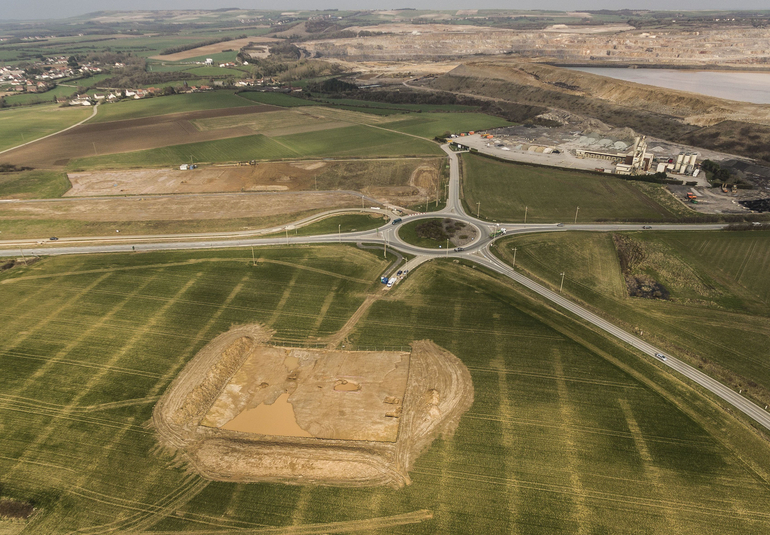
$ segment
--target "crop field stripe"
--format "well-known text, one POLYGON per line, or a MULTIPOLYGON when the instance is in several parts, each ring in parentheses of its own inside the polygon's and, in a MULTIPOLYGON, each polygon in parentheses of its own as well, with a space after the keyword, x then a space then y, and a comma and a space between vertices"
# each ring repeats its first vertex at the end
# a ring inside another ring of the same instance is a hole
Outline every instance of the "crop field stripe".
MULTIPOLYGON (((586 492, 581 482, 578 469, 579 460, 576 454, 577 450, 576 438, 569 426, 563 426, 563 439, 565 443, 564 454, 566 456, 570 474, 570 482, 575 491, 573 495, 575 508, 575 520, 579 527, 578 533, 585 533, 590 524, 589 520, 591 513, 585 502, 586 492)), ((561 353, 558 348, 553 348, 553 364, 556 377, 556 383, 559 407, 562 422, 571 422, 576 420, 572 404, 571 404, 563 370, 561 353)))
MULTIPOLYGON (((152 326, 163 318, 167 310, 176 303, 177 299, 187 291, 200 278, 199 274, 192 278, 170 299, 157 311, 141 329, 137 330, 130 340, 107 361, 108 367, 117 362, 149 331, 152 326)), ((91 376, 86 384, 62 410, 60 415, 55 415, 53 419, 72 419, 71 415, 80 400, 84 398, 90 391, 110 370, 100 368, 97 373, 91 376)), ((57 427, 52 422, 35 438, 27 452, 37 451, 48 439, 57 427)), ((15 472, 18 466, 14 466, 9 472, 15 472)), ((87 420, 86 416, 74 420, 87 420)), ((105 275, 96 280, 98 281, 109 276, 105 275)))
POLYGON ((267 321, 267 325, 274 328, 276 323, 280 317, 296 283, 300 273, 300 270, 293 270, 292 277, 286 285, 279 301, 275 308, 271 318, 267 321))
MULTIPOLYGON (((146 288, 148 284, 156 280, 158 274, 149 277, 142 283, 138 285, 119 302, 88 327, 80 331, 76 337, 58 351, 31 375, 27 379, 17 390, 21 392, 25 391, 34 381, 36 381, 56 365, 87 337, 100 328, 116 314, 126 306, 135 296, 146 288)), ((95 368, 103 368, 100 366, 94 365, 95 368)))
MULTIPOLYGON (((526 372, 518 370, 507 370, 501 367, 497 367, 493 366, 489 368, 485 367, 465 366, 471 371, 521 376, 551 379, 558 378, 552 374, 533 372, 526 372)), ((606 386, 628 389, 641 389, 644 387, 631 383, 622 383, 614 381, 610 381, 597 379, 590 379, 567 376, 565 375, 562 379, 568 382, 573 382, 606 386)))
MULTIPOLYGON (((35 290, 30 290, 26 288, 19 288, 18 291, 25 294, 22 299, 15 301, 13 308, 9 307, 3 307, 3 311, 0 313, 0 317, 5 318, 11 318, 3 321, 4 330, 8 332, 16 332, 15 326, 22 323, 37 312, 33 307, 26 307, 27 302, 32 301, 32 303, 36 302, 40 295, 47 295, 50 289, 58 284, 57 280, 52 280, 47 284, 33 285, 35 290), (24 310, 25 312, 21 314, 15 314, 15 310, 24 310)), ((7 279, 2 282, 5 282, 16 279, 7 279)))
MULTIPOLYGON (((505 477, 484 475, 473 472, 466 472, 453 470, 447 471, 425 468, 412 471, 435 479, 444 475, 446 479, 454 479, 465 483, 472 482, 482 483, 484 487, 491 485, 505 487, 510 484, 519 488, 539 492, 569 496, 575 499, 581 499, 618 504, 625 504, 629 510, 642 510, 650 508, 661 510, 672 507, 680 511, 686 510, 692 513, 708 515, 730 519, 735 518, 734 509, 715 508, 713 503, 704 503, 684 502, 679 500, 670 501, 626 494, 589 490, 578 493, 574 487, 533 481, 519 480, 505 477)), ((770 519, 770 512, 764 511, 745 511, 746 517, 754 519, 770 519)))
MULTIPOLYGON (((515 411, 514 403, 508 388, 508 378, 505 372, 505 358, 506 348, 502 346, 500 337, 494 337, 494 349, 495 357, 490 362, 491 367, 497 370, 497 383, 499 394, 499 412, 501 419, 502 444, 510 454, 503 458, 504 473, 510 478, 515 474, 515 465, 514 454, 519 448, 514 427, 511 418, 515 411)), ((519 533, 520 514, 518 510, 518 504, 521 498, 516 487, 507 484, 505 489, 507 509, 505 513, 507 518, 507 523, 511 528, 511 533, 519 533)), ((494 328, 497 332, 502 330, 498 316, 494 318, 494 328)))
MULTIPOLYGON (((666 485, 665 476, 654 462, 653 458, 646 443, 644 435, 635 418, 631 407, 627 399, 619 397, 618 402, 624 414, 628 428, 631 434, 636 448, 643 462, 645 473, 656 489, 658 494, 665 493, 666 485)), ((671 508, 666 508, 664 516, 665 526, 658 526, 655 531, 670 533, 676 532, 675 528, 671 508)), ((667 501, 671 497, 663 495, 662 498, 667 501)))
MULTIPOLYGON (((133 369, 95 364, 90 364, 86 362, 71 360, 62 358, 57 361, 57 364, 69 366, 96 369, 107 368, 112 372, 140 377, 153 378, 161 377, 156 373, 133 369)), ((43 355, 39 355, 17 351, 4 350, 0 349, 0 355, 7 357, 20 359, 35 360, 46 362, 50 361, 50 357, 43 355)))
POLYGON ((36 322, 34 326, 30 330, 16 338, 13 343, 5 348, 8 352, 18 347, 28 338, 34 333, 46 326, 55 318, 61 314, 65 310, 71 306, 110 276, 110 273, 105 273, 80 290, 58 307, 53 310, 43 318, 36 322))
POLYGON ((291 518, 291 526, 301 526, 305 516, 308 506, 312 500, 313 488, 314 487, 307 485, 302 486, 297 500, 292 511, 291 518))
POLYGON ((339 281, 335 281, 325 298, 319 311, 317 319, 311 330, 308 331, 308 338, 317 337, 320 328, 329 310, 339 288, 339 281))

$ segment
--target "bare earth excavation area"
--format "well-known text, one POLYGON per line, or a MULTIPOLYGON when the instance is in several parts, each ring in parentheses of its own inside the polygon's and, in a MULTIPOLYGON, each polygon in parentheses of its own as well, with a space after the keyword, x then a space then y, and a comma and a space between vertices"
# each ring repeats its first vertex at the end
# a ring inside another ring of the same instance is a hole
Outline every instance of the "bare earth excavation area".
POLYGON ((410 483, 408 472, 419 454, 440 434, 451 435, 474 399, 470 374, 458 358, 429 341, 413 342, 411 352, 359 351, 286 348, 267 345, 272 333, 254 324, 233 329, 211 341, 181 372, 155 407, 153 419, 162 444, 181 451, 188 462, 203 476, 212 480, 247 482, 268 481, 344 486, 402 486, 410 483))

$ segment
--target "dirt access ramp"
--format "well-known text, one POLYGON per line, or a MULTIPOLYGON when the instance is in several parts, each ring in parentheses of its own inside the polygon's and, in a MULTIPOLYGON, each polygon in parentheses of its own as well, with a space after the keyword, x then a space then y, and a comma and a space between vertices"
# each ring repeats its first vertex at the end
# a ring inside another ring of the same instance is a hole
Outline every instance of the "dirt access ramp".
POLYGON ((254 131, 246 127, 237 127, 203 131, 198 130, 191 121, 206 118, 253 114, 275 111, 281 108, 265 105, 258 105, 212 110, 207 110, 101 123, 84 124, 67 131, 6 153, 3 158, 12 164, 43 168, 62 168, 72 159, 91 156, 135 151, 175 145, 253 135, 254 131))
POLYGON ((413 342, 411 352, 349 352, 338 350, 284 348, 267 345, 272 332, 255 325, 237 327, 219 336, 202 349, 173 382, 154 409, 153 420, 161 444, 178 451, 193 468, 207 479, 240 482, 275 482, 343 486, 402 486, 411 482, 408 473, 417 457, 440 435, 450 436, 473 401, 473 387, 470 374, 458 358, 429 341, 413 342), (282 434, 268 434, 259 431, 274 424, 268 414, 251 422, 251 430, 227 430, 228 423, 251 411, 279 411, 270 407, 280 404, 289 430, 282 434))

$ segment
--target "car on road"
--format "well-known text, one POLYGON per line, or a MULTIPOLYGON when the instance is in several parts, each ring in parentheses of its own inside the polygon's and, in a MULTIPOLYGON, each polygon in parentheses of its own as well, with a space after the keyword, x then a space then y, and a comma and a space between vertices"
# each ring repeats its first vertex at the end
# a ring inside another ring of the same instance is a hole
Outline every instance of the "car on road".
POLYGON ((558 227, 562 227, 565 225, 562 223, 557 223, 556 226, 558 227))
POLYGON ((60 238, 53 236, 55 237, 50 237, 49 240, 52 241, 56 241, 60 238))
POLYGON ((398 224, 402 222, 402 218, 397 218, 392 221, 392 225, 394 225, 398 224))
POLYGON ((459 252, 464 251, 464 248, 462 247, 458 247, 454 249, 454 252, 459 252))
POLYGON ((648 225, 646 225, 641 228, 646 230, 648 229, 651 229, 652 227, 648 225))
POLYGON ((661 359, 659 360, 665 361, 667 360, 666 356, 661 353, 655 353, 655 357, 661 359))

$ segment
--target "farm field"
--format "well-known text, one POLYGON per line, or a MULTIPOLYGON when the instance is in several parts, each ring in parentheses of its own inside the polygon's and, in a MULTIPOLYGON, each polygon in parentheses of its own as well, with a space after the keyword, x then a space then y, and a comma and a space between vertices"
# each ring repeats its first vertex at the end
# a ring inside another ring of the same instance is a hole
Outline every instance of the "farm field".
POLYGON ((205 141, 247 135, 253 132, 246 128, 235 128, 201 132, 194 127, 191 121, 206 117, 256 113, 271 111, 275 108, 265 106, 242 107, 195 111, 103 123, 85 123, 67 132, 15 150, 5 154, 6 160, 17 165, 24 165, 40 168, 64 167, 70 159, 93 155, 132 151, 182 142, 205 141))
POLYGON ((315 102, 281 93, 248 91, 238 92, 238 96, 258 103, 286 107, 318 106, 319 105, 315 102))
POLYGON ((482 130, 490 128, 509 126, 513 124, 503 119, 480 113, 422 113, 418 115, 412 116, 401 121, 396 121, 388 124, 388 128, 410 134, 432 139, 437 136, 441 136, 448 132, 458 132, 472 130, 482 130))
POLYGON ((0 174, 0 198, 27 199, 40 199, 61 197, 70 189, 71 185, 65 173, 54 171, 43 171, 33 170, 28 171, 0 174))
POLYGON ((462 158, 464 200, 469 211, 476 212, 476 203, 480 202, 480 217, 490 220, 513 222, 524 222, 525 206, 527 210, 527 222, 572 222, 579 206, 578 222, 610 221, 662 221, 679 219, 677 214, 644 192, 654 189, 664 190, 662 186, 646 184, 640 186, 631 181, 571 171, 504 162, 465 153, 462 158))
POLYGON ((27 527, 30 532, 51 533, 91 530, 174 532, 291 527, 326 533, 342 529, 371 533, 525 532, 586 531, 626 532, 642 525, 651 532, 715 534, 761 532, 769 530, 768 444, 657 367, 474 269, 438 260, 421 267, 370 308, 350 335, 351 349, 400 347, 427 337, 458 356, 471 371, 476 399, 454 435, 436 441, 418 460, 406 488, 342 488, 209 482, 185 471, 171 456, 157 449, 153 431, 145 426, 155 402, 186 362, 206 343, 235 324, 259 322, 275 330, 278 344, 302 344, 338 331, 369 293, 382 291, 377 278, 389 262, 352 246, 257 248, 257 267, 251 267, 250 250, 229 250, 51 258, 0 273, 0 298, 18 309, 5 308, 0 361, 15 373, 1 376, 0 403, 4 431, 0 436, 0 481, 5 497, 33 501, 39 512, 27 527))
POLYGON ((623 233, 636 258, 634 267, 629 274, 658 282, 670 293, 670 300, 629 297, 612 236, 603 234, 573 233, 545 234, 507 238, 498 244, 497 255, 511 263, 513 246, 517 248, 516 267, 520 270, 552 288, 558 288, 561 271, 565 273, 564 292, 585 303, 596 312, 643 336, 652 343, 669 350, 676 356, 701 368, 764 405, 770 402, 770 363, 767 359, 767 340, 770 335, 770 287, 766 275, 770 257, 770 235, 766 232, 703 231, 699 232, 645 232, 623 233))
MULTIPOLYGON (((180 162, 218 162, 317 157, 363 157, 440 155, 443 151, 433 142, 416 140, 393 132, 372 129, 366 126, 349 126, 326 131, 322 134, 313 132, 271 137, 260 135, 242 136, 203 142, 168 146, 162 148, 77 159, 68 164, 69 169, 76 170, 154 166, 178 166, 180 162)), ((210 131, 217 134, 223 130, 210 131)))
POLYGON ((3 239, 63 237, 75 236, 116 235, 116 229, 124 235, 237 231, 259 229, 292 222, 316 213, 339 208, 356 208, 361 206, 361 196, 342 192, 324 191, 253 194, 162 196, 69 199, 65 202, 20 201, 0 204, 0 221, 3 239))
POLYGON ((74 172, 67 175, 72 185, 66 196, 138 195, 153 194, 186 193, 351 190, 394 199, 412 195, 424 195, 431 190, 435 192, 435 181, 444 158, 399 158, 332 160, 305 160, 282 162, 264 162, 254 166, 239 165, 202 167, 188 171, 181 171, 177 168, 74 172))
POLYGON ((101 106, 97 115, 92 122, 97 123, 141 118, 168 114, 207 110, 250 106, 251 104, 230 91, 211 91, 207 92, 184 94, 134 100, 128 100, 101 106))
MULTIPOLYGON (((348 213, 344 214, 331 216, 315 222, 289 230, 289 236, 303 236, 333 234, 340 232, 351 232, 368 230, 377 228, 388 222, 388 218, 379 214, 367 213, 348 213)), ((281 236, 285 233, 278 233, 274 236, 281 236)))
MULTIPOLYGON (((0 110, 0 151, 34 140, 66 128, 87 118, 91 115, 92 109, 79 107, 61 108, 56 105, 41 105, 29 108, 21 108, 0 110)), ((4 162, 5 157, 0 156, 4 162)))

